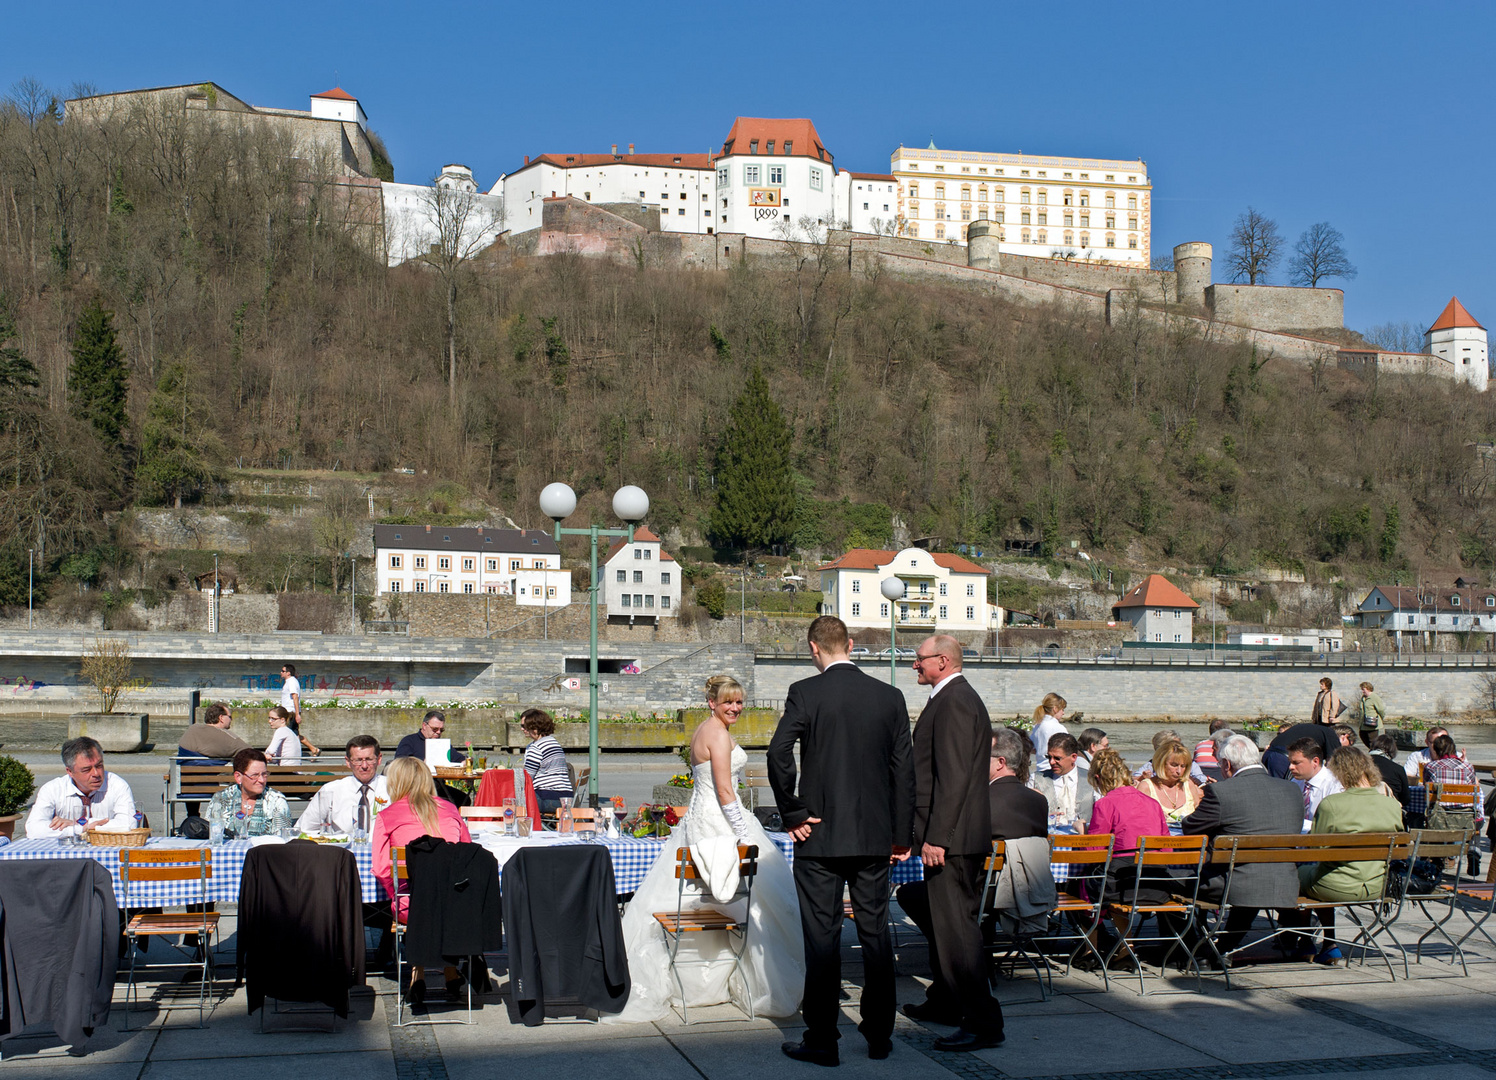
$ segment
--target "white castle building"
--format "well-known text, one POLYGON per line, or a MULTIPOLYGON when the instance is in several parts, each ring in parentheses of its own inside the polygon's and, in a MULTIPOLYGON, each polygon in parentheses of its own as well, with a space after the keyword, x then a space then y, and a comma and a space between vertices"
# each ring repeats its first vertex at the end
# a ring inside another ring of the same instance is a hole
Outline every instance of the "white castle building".
POLYGON ((454 163, 444 166, 431 185, 416 185, 385 182, 381 186, 384 209, 386 260, 393 266, 424 255, 446 242, 459 257, 471 257, 492 243, 505 229, 502 196, 480 193, 469 166, 454 163))
POLYGON ((1486 330, 1464 307, 1456 297, 1452 297, 1440 315, 1425 334, 1425 352, 1438 357, 1451 365, 1455 378, 1468 382, 1477 389, 1483 391, 1487 389, 1490 379, 1487 334, 1486 330))
POLYGON ((543 200, 568 196, 608 207, 626 205, 651 214, 658 212, 661 232, 713 233, 713 204, 715 185, 712 154, 706 153, 635 154, 633 144, 621 155, 615 143, 609 153, 546 153, 533 158, 527 156, 521 168, 500 178, 489 195, 502 195, 509 230, 514 236, 541 228, 543 200))

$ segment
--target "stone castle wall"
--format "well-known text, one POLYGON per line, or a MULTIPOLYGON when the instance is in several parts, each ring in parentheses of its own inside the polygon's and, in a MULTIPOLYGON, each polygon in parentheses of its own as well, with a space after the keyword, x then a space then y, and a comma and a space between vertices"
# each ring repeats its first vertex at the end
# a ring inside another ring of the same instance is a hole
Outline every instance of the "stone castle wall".
POLYGON ((1217 283, 1206 288, 1206 303, 1217 320, 1270 331, 1279 331, 1342 327, 1344 323, 1344 292, 1339 289, 1306 288, 1283 286, 1223 284, 1217 283))

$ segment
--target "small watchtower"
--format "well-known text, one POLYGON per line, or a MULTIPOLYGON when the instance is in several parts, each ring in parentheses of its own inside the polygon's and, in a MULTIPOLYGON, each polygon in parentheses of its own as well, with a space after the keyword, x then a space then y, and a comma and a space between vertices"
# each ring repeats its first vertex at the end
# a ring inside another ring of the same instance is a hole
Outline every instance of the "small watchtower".
POLYGON ((1454 376, 1481 391, 1485 391, 1490 383, 1487 332, 1459 301, 1452 297, 1438 318, 1425 333, 1425 352, 1438 356, 1453 366, 1454 376))

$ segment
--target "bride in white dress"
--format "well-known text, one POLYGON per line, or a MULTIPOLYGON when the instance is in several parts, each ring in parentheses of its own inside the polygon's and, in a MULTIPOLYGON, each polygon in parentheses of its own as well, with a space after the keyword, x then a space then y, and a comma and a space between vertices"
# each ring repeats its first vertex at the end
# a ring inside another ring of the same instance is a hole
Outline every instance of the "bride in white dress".
POLYGON ((687 815, 672 833, 626 909, 622 922, 632 987, 626 1008, 616 1019, 627 1023, 661 1020, 680 1002, 680 993, 670 969, 668 943, 653 913, 675 910, 679 885, 674 875, 680 844, 685 841, 708 880, 686 881, 685 909, 713 909, 742 918, 745 904, 737 879, 736 843, 758 846, 758 872, 747 912, 749 926, 743 962, 748 985, 735 973, 726 932, 691 933, 682 940, 679 953, 681 961, 712 960, 711 965, 684 964, 678 968, 688 1008, 730 1002, 759 1016, 786 1017, 796 1014, 804 983, 803 938, 791 866, 737 796, 737 778, 748 758, 728 733, 744 708, 742 686, 728 676, 713 676, 705 686, 711 715, 695 730, 691 746, 693 792, 687 815))

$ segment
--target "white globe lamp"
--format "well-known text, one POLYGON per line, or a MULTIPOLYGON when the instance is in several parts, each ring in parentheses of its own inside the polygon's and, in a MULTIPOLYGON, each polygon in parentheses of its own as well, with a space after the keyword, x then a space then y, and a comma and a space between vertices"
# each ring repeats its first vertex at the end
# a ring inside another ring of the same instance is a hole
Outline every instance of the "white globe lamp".
POLYGON ((542 512, 555 521, 560 521, 570 516, 576 508, 577 498, 572 488, 565 483, 555 482, 546 486, 540 494, 539 501, 542 512))
POLYGON ((641 520, 647 515, 649 507, 649 497, 640 487, 628 485, 619 489, 614 495, 612 504, 615 515, 621 520, 631 523, 635 523, 641 520))

